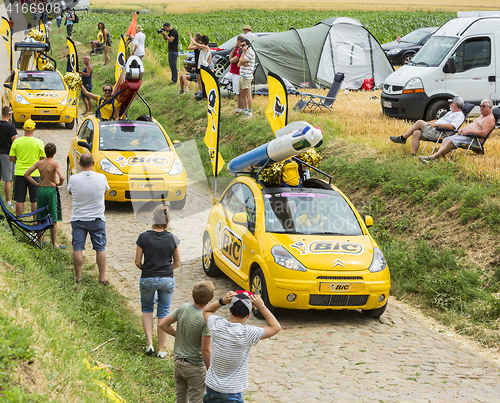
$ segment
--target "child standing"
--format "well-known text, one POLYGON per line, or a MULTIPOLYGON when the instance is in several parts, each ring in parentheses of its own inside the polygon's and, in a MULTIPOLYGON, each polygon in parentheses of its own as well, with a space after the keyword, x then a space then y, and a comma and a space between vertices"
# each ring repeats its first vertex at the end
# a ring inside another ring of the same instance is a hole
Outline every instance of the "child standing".
POLYGON ((201 402, 205 391, 205 375, 210 363, 210 333, 203 317, 203 309, 213 297, 214 291, 213 283, 206 281, 202 281, 194 284, 192 295, 194 302, 193 304, 186 303, 164 318, 159 325, 162 330, 175 337, 174 350, 174 377, 176 389, 176 403, 189 403, 201 402), (171 326, 177 321, 176 329, 171 326))

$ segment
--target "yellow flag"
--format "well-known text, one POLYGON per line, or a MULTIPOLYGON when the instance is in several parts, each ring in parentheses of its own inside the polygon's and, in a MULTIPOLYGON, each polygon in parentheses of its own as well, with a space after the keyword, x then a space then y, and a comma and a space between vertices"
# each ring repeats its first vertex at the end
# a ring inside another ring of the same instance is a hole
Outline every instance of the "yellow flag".
POLYGON ((225 163, 219 151, 219 137, 220 115, 221 108, 220 101, 220 93, 217 79, 212 71, 205 67, 200 68, 201 77, 207 94, 207 113, 208 121, 206 133, 204 139, 205 144, 207 145, 211 161, 213 167, 214 177, 216 177, 223 167, 225 163))
POLYGON ((69 61, 72 71, 70 72, 78 72, 79 70, 78 56, 75 44, 74 43, 68 36, 67 38, 67 45, 69 52, 69 61))
POLYGON ((265 112, 272 129, 275 134, 280 129, 287 125, 288 107, 286 87, 281 77, 269 71, 268 74, 268 86, 269 102, 265 112))
MULTIPOLYGON (((79 90, 75 89, 69 89, 67 105, 65 110, 65 114, 69 116, 74 118, 78 118, 79 94, 79 90)), ((67 36, 67 46, 69 50, 69 62, 71 66, 73 72, 79 72, 78 56, 76 47, 73 41, 67 36)))
POLYGON ((127 57, 126 52, 126 46, 124 36, 123 38, 123 34, 120 39, 120 41, 117 56, 115 70, 115 83, 119 81, 118 80, 124 68, 126 61, 127 57))
POLYGON ((12 30, 11 32, 9 21, 4 17, 2 17, 2 19, 0 27, 0 33, 4 41, 8 54, 10 62, 9 66, 9 70, 12 71, 13 67, 12 54, 12 30))
POLYGON ((42 32, 43 36, 43 38, 41 42, 46 43, 47 35, 45 24, 44 25, 43 19, 40 19, 40 32, 42 32))

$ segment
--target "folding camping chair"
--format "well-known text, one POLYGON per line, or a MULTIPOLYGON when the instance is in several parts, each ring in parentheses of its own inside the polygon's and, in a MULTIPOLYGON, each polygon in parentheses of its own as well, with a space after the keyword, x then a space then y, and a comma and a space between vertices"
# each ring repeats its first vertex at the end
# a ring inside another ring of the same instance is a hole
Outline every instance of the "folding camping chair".
MULTIPOLYGON (((429 142, 434 142, 435 144, 431 152, 433 155, 438 144, 442 142, 445 137, 443 137, 444 132, 445 133, 452 132, 456 133, 456 129, 455 131, 448 130, 443 128, 436 128, 440 133, 439 137, 437 139, 433 140, 427 140, 421 153, 422 156, 429 142)), ((475 105, 471 103, 466 102, 463 107, 462 110, 463 115, 464 113, 464 123, 467 118, 470 112, 471 112, 475 105)))
POLYGON ((48 206, 38 209, 31 213, 21 215, 17 217, 12 214, 5 205, 1 196, 0 197, 0 205, 6 221, 13 235, 15 235, 16 230, 20 232, 24 235, 36 246, 41 249, 42 244, 40 240, 45 231, 53 227, 53 223, 52 218, 48 212, 49 210, 48 206), (28 217, 32 217, 36 220, 36 214, 46 212, 47 214, 40 220, 36 221, 28 220, 21 220, 21 218, 28 217))
POLYGON ((316 95, 316 94, 303 93, 301 98, 293 108, 293 109, 297 109, 303 112, 308 108, 312 109, 311 114, 319 107, 321 111, 324 108, 328 110, 331 114, 332 112, 331 108, 336 98, 337 94, 339 90, 344 79, 344 73, 336 73, 331 87, 327 95, 325 96, 316 95))
POLYGON ((467 134, 465 135, 473 140, 470 144, 462 144, 457 148, 452 151, 451 156, 453 156, 457 151, 459 147, 466 150, 464 155, 468 155, 467 154, 469 150, 477 154, 485 155, 484 145, 489 137, 492 131, 496 128, 500 126, 500 108, 497 107, 492 110, 495 120, 495 125, 492 129, 487 135, 486 137, 482 137, 474 134, 467 134), (480 139, 484 139, 481 143, 480 139))

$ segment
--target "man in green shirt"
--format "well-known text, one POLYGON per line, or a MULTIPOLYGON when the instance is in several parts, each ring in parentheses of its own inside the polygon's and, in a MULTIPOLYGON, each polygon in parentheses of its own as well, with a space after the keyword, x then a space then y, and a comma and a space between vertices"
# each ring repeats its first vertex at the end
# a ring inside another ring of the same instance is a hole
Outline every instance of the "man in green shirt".
MULTIPOLYGON (((45 158, 44 145, 42 141, 34 137, 33 134, 36 124, 33 120, 29 119, 24 123, 24 136, 16 139, 12 144, 9 156, 10 161, 16 162, 16 166, 14 174, 14 200, 16 203, 16 216, 22 215, 24 208, 24 204, 26 197, 26 191, 29 189, 30 200, 31 204, 31 210, 35 212, 37 205, 38 187, 34 186, 24 177, 24 173, 33 165, 38 161, 45 158)), ((39 183, 40 179, 39 171, 35 170, 31 175, 34 180, 39 183)))

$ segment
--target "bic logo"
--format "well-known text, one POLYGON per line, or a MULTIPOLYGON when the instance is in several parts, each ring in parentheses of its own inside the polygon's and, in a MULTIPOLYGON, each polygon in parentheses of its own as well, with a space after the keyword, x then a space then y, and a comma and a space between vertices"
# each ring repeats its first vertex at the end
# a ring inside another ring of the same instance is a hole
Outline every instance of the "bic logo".
POLYGON ((241 264, 242 256, 242 240, 227 227, 223 229, 221 236, 221 241, 220 243, 222 255, 226 257, 229 261, 239 268, 241 264))
POLYGON ((351 284, 336 284, 334 283, 330 285, 330 288, 332 292, 335 291, 345 292, 350 290, 351 286, 351 284))
POLYGON ((169 161, 168 158, 158 157, 139 157, 133 156, 135 157, 130 157, 127 161, 128 165, 141 165, 145 164, 152 165, 156 165, 160 166, 167 165, 169 161))
POLYGON ((320 241, 314 241, 309 245, 309 249, 311 253, 321 254, 324 253, 352 254, 359 254, 363 252, 363 246, 357 243, 338 242, 320 241))

